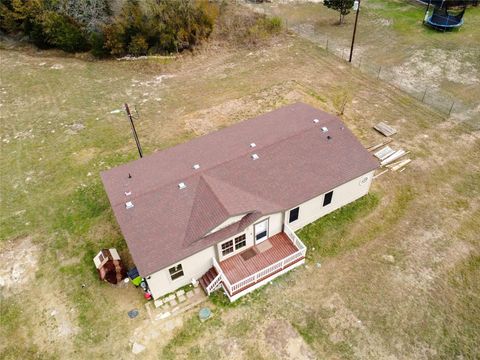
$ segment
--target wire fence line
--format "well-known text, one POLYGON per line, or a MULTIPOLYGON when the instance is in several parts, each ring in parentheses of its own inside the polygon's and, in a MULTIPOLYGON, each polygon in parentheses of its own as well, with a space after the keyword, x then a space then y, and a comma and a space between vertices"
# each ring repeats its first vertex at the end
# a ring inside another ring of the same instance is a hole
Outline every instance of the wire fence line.
MULTIPOLYGON (((386 66, 374 62, 368 57, 361 53, 359 46, 354 49, 353 59, 351 64, 363 72, 377 79, 384 81, 439 111, 445 115, 449 116, 457 110, 464 110, 464 104, 448 95, 441 92, 435 84, 420 86, 412 84, 403 78, 398 68, 386 66)), ((350 43, 329 37, 328 35, 317 32, 313 24, 290 24, 285 19, 285 26, 287 31, 291 31, 313 42, 330 53, 348 62, 350 51, 350 43)), ((409 56, 413 56, 415 52, 407 50, 404 52, 409 56)), ((362 41, 362 46, 369 45, 362 41)), ((382 46, 380 43, 376 46, 382 46)))

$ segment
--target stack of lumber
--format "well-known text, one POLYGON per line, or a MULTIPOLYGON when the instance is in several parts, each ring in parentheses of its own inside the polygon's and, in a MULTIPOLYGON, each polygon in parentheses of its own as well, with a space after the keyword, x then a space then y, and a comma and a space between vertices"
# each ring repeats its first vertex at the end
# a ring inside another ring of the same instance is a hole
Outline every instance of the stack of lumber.
POLYGON ((383 122, 380 122, 374 126, 375 131, 376 130, 385 136, 389 137, 397 133, 397 130, 383 122))
POLYGON ((402 157, 408 153, 409 153, 402 149, 395 151, 381 161, 381 166, 384 166, 402 157))
POLYGON ((389 146, 387 146, 373 154, 375 155, 374 156, 378 158, 381 161, 385 160, 387 158, 396 152, 389 146))
POLYGON ((369 151, 373 151, 378 149, 383 146, 388 144, 394 140, 391 138, 387 138, 386 140, 381 143, 372 145, 367 147, 368 152, 369 151))
POLYGON ((398 160, 410 152, 402 149, 396 150, 393 149, 389 146, 387 146, 393 139, 389 137, 397 133, 397 130, 383 122, 381 122, 374 126, 374 129, 382 134, 388 138, 383 142, 368 147, 367 149, 370 151, 377 151, 372 154, 380 161, 381 168, 382 166, 385 169, 373 177, 375 178, 378 177, 385 173, 389 171, 399 171, 401 172, 406 169, 404 168, 413 160, 409 159, 398 160))
POLYGON ((399 161, 393 164, 387 165, 388 168, 393 171, 397 171, 401 169, 403 170, 407 164, 408 164, 413 160, 409 159, 405 159, 400 161, 399 161))

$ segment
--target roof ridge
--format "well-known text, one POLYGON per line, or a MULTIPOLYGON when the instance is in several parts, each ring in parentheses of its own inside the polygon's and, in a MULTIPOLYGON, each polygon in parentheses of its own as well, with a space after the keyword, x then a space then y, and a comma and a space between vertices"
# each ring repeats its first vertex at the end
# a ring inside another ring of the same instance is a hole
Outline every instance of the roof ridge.
MULTIPOLYGON (((209 174, 205 176, 207 176, 215 181, 217 181, 232 187, 241 192, 257 198, 259 198, 268 203, 277 206, 279 205, 275 203, 270 200, 264 198, 245 189, 241 188, 236 185, 212 175, 210 174, 209 174)), ((261 211, 258 209, 252 209, 250 210, 245 211, 252 213, 250 212, 261 211)), ((215 190, 211 187, 213 192, 215 193, 215 190)), ((230 213, 228 210, 226 211, 230 213)))
MULTIPOLYGON (((216 204, 221 210, 224 213, 228 216, 223 219, 224 222, 230 215, 229 211, 227 210, 211 187, 205 179, 202 173, 197 184, 195 195, 193 199, 192 204, 188 218, 187 228, 185 234, 183 241, 188 245, 190 245, 194 242, 198 240, 198 239, 191 239, 191 228, 193 220, 193 215, 195 206, 198 202, 200 195, 199 187, 203 184, 207 187, 208 191, 214 196, 216 204)), ((203 237, 206 234, 202 234, 203 237)), ((199 239, 201 238, 200 235, 199 239)))
MULTIPOLYGON (((206 172, 224 165, 234 161, 248 154, 254 150, 252 149, 267 149, 278 144, 279 143, 296 137, 302 135, 307 132, 311 130, 311 128, 306 128, 295 133, 281 138, 274 142, 267 145, 260 145, 260 147, 257 143, 255 148, 249 148, 249 150, 237 156, 213 166, 206 168, 199 167, 201 168, 193 172, 189 175, 185 177, 181 178, 177 178, 173 181, 167 183, 163 185, 160 185, 153 187, 149 190, 139 195, 130 199, 134 200, 137 198, 143 197, 144 194, 148 194, 152 192, 156 191, 162 187, 165 187, 177 183, 181 182, 185 182, 188 188, 187 180, 195 177, 196 176, 205 176, 206 172)), ((114 206, 122 204, 115 204, 114 206)))

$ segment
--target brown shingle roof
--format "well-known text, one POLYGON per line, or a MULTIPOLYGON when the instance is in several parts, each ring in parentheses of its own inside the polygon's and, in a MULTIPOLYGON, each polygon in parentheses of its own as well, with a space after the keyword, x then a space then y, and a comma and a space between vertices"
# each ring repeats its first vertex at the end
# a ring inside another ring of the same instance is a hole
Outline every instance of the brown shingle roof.
POLYGON ((141 276, 145 276, 175 263, 242 230, 264 214, 284 211, 377 168, 378 164, 337 117, 301 103, 290 105, 193 140, 103 172, 101 176, 116 217, 141 276), (207 236, 208 232, 232 216, 246 214, 251 214, 238 222, 207 236), (125 201, 131 201, 135 206, 129 210, 125 208, 125 201), (179 182, 186 183, 186 189, 178 189, 179 182), (254 160, 250 156, 257 153, 260 159, 254 160), (320 127, 327 127, 329 132, 322 132, 320 127), (200 169, 193 169, 193 164, 200 164, 200 169), (252 142, 257 144, 254 148, 249 147, 252 142))

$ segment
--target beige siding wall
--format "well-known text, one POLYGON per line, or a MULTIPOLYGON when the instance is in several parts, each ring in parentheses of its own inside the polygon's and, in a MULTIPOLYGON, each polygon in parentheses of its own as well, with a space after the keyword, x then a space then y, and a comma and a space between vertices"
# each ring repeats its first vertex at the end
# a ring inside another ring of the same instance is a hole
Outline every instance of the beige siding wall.
MULTIPOLYGON (((244 233, 246 233, 247 246, 234 252, 225 257, 221 257, 221 244, 223 241, 217 245, 212 246, 185 259, 153 274, 146 280, 154 298, 154 300, 181 287, 190 283, 193 278, 198 279, 208 271, 212 265, 212 258, 215 257, 221 261, 254 245, 253 224, 243 231, 231 238, 234 238, 244 233), (185 275, 179 278, 172 281, 168 269, 180 263, 181 264, 185 275)), ((269 237, 282 231, 282 213, 277 213, 262 218, 256 222, 269 218, 269 237)))
POLYGON ((228 226, 241 220, 246 214, 243 214, 239 215, 231 217, 207 233, 208 234, 214 233, 215 232, 228 226))
MULTIPOLYGON (((212 265, 212 257, 216 257, 220 262, 225 259, 255 245, 254 236, 254 224, 252 224, 243 231, 229 239, 195 254, 181 261, 184 273, 184 276, 172 281, 168 269, 178 263, 174 264, 151 275, 147 280, 149 286, 155 299, 160 297, 181 287, 190 283, 192 278, 199 279, 203 274, 209 270, 212 265), (221 254, 221 244, 244 233, 246 234, 246 247, 232 253, 224 257, 221 254)), ((324 207, 323 204, 324 194, 300 204, 299 216, 298 220, 288 225, 295 231, 325 215, 367 194, 371 184, 374 172, 373 171, 338 187, 333 190, 333 196, 331 204, 324 207)), ((269 237, 281 232, 283 228, 283 218, 288 223, 289 215, 289 210, 284 213, 277 213, 266 216, 255 222, 258 223, 269 217, 269 237)))
MULTIPOLYGON (((243 231, 228 239, 219 243, 217 246, 218 256, 219 261, 222 261, 245 250, 254 245, 254 225, 252 224, 243 231), (222 254, 222 244, 239 236, 245 233, 246 237, 246 246, 224 256, 222 254)), ((272 236, 282 231, 283 221, 282 213, 276 213, 263 217, 254 223, 257 223, 269 218, 269 236, 272 236)))
POLYGON ((209 270, 212 265, 212 259, 215 255, 215 247, 212 246, 193 255, 179 262, 157 272, 151 275, 149 279, 147 276, 147 282, 154 298, 154 300, 185 285, 191 283, 192 278, 199 279, 203 274, 209 270), (169 272, 169 268, 178 264, 181 263, 185 275, 172 281, 169 272))
MULTIPOLYGON (((327 206, 323 207, 324 194, 307 201, 299 205, 299 216, 298 220, 288 224, 292 230, 296 231, 297 230, 325 215, 367 194, 371 184, 374 172, 372 171, 340 186, 334 189, 333 192, 332 202, 327 206)), ((285 213, 285 222, 288 223, 290 210, 285 213)))

